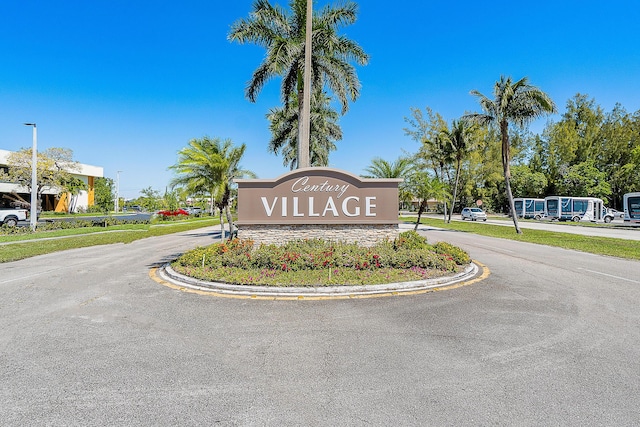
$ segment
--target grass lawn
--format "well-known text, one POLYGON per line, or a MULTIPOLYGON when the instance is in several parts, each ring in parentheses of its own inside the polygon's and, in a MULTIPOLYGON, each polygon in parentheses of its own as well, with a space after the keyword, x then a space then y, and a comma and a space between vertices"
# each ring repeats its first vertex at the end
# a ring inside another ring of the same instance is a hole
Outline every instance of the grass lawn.
POLYGON ((205 218, 154 224, 139 224, 111 226, 106 229, 102 227, 91 227, 39 232, 23 235, 6 235, 0 236, 0 243, 11 242, 7 245, 0 245, 0 262, 14 261, 30 257, 69 249, 117 243, 127 243, 144 238, 186 231, 219 224, 219 219, 205 218), (33 239, 49 239, 47 240, 37 240, 33 239))
MULTIPOLYGON (((447 224, 441 219, 426 218, 422 217, 420 223, 436 227, 473 233, 485 236, 501 238, 558 247, 596 254, 612 256, 629 259, 640 260, 640 242, 636 240, 631 240, 592 236, 587 236, 551 231, 524 229, 522 234, 518 235, 515 231, 514 227, 510 227, 480 223, 453 221, 447 224)), ((415 224, 416 218, 406 217, 400 217, 401 221, 415 224)))

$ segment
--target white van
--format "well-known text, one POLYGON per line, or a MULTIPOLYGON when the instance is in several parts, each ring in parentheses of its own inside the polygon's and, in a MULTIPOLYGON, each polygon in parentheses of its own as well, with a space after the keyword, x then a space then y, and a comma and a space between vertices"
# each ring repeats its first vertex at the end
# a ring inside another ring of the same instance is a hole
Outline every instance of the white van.
POLYGON ((556 219, 560 221, 590 221, 595 222, 600 221, 604 221, 605 215, 604 203, 602 199, 591 197, 552 196, 545 197, 545 214, 548 219, 556 219))
POLYGON ((633 193, 628 193, 623 196, 624 220, 625 224, 640 224, 640 192, 631 192, 633 193))

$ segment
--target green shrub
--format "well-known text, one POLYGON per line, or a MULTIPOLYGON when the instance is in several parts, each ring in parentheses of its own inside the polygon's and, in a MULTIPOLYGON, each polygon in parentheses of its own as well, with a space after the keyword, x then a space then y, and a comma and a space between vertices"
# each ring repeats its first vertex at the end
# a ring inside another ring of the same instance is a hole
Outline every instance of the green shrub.
POLYGON ((437 253, 446 256, 450 257, 456 264, 461 265, 465 265, 470 263, 471 261, 469 254, 465 251, 458 247, 446 242, 441 241, 433 245, 433 250, 437 253))
POLYGON ((405 232, 401 233, 394 241, 394 247, 397 249, 403 248, 408 249, 426 249, 430 247, 428 243, 426 238, 420 235, 416 231, 412 230, 405 232))
POLYGON ((414 232, 404 233, 392 242, 384 241, 372 247, 361 247, 354 243, 332 242, 315 239, 291 241, 281 246, 264 244, 254 247, 253 241, 236 239, 230 241, 197 248, 184 254, 174 262, 174 266, 182 271, 197 271, 198 277, 207 277, 215 271, 233 282, 258 283, 262 280, 271 283, 277 282, 280 273, 289 273, 294 277, 305 277, 303 272, 308 272, 309 278, 316 277, 318 271, 341 273, 341 278, 349 277, 349 281, 365 281, 375 275, 377 281, 386 276, 403 277, 389 271, 407 271, 407 276, 412 280, 429 277, 440 272, 449 272, 456 271, 459 265, 468 263, 469 258, 466 252, 452 245, 442 243, 432 246, 426 243, 426 239, 414 232), (344 275, 348 271, 361 273, 354 275, 344 275), (353 277, 362 277, 357 280, 353 277))

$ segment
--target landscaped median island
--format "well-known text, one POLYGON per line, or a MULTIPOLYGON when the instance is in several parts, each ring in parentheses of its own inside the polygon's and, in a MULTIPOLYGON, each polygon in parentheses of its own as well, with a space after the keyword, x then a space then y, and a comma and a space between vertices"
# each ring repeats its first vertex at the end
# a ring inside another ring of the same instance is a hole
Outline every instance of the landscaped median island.
POLYGON ((363 247, 356 244, 326 241, 317 239, 291 241, 283 245, 254 245, 253 241, 236 239, 230 241, 197 248, 186 253, 173 262, 171 266, 174 271, 196 279, 240 285, 255 285, 287 287, 292 286, 314 287, 344 285, 370 285, 431 279, 459 273, 471 262, 469 255, 461 249, 445 242, 430 245, 426 239, 413 231, 402 233, 392 241, 386 240, 370 247, 363 247))

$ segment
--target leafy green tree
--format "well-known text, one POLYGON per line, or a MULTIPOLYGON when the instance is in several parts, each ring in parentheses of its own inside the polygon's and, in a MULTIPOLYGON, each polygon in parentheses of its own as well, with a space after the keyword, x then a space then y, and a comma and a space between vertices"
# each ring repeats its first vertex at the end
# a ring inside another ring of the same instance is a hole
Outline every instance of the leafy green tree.
MULTIPOLYGON (((241 43, 253 43, 266 49, 266 54, 262 62, 254 72, 246 88, 246 97, 254 103, 260 91, 269 80, 275 77, 282 77, 281 96, 285 110, 289 108, 289 102, 293 99, 292 94, 297 93, 296 100, 304 99, 304 87, 303 80, 305 57, 307 0, 289 0, 289 12, 277 5, 273 5, 267 0, 256 0, 248 18, 236 21, 232 26, 228 37, 230 41, 241 43)), ((357 4, 349 0, 337 6, 328 5, 314 15, 312 22, 312 87, 326 87, 336 96, 342 107, 342 115, 347 111, 349 101, 355 101, 359 95, 360 85, 353 63, 366 66, 369 57, 358 44, 344 36, 338 34, 339 28, 355 23, 357 15, 357 4)), ((298 117, 302 117, 302 103, 298 104, 298 117)))
MULTIPOLYGON (((425 107, 426 117, 420 109, 411 107, 412 117, 409 118, 405 117, 405 122, 409 123, 409 127, 404 128, 405 134, 409 136, 421 145, 414 159, 418 168, 427 168, 431 169, 436 177, 442 182, 451 182, 450 167, 453 161, 453 155, 451 145, 443 134, 443 130, 447 130, 447 124, 439 113, 434 113, 430 107, 425 107)), ((446 218, 447 212, 447 200, 444 200, 444 213, 446 218)))
POLYGON ((547 192, 555 195, 559 190, 557 183, 562 179, 562 175, 568 167, 581 163, 589 159, 597 159, 597 153, 601 138, 600 129, 604 122, 604 114, 601 108, 595 104, 595 101, 582 94, 577 94, 566 103, 566 110, 559 122, 549 124, 545 127, 543 138, 538 140, 538 146, 535 152, 536 162, 540 164, 546 174, 549 185, 547 192))
POLYGON ((578 197, 595 197, 602 198, 606 203, 611 193, 611 187, 607 180, 608 178, 607 174, 596 167, 594 160, 588 160, 581 163, 569 167, 563 175, 559 188, 561 194, 567 194, 578 197))
POLYGON ((426 116, 419 108, 411 107, 412 117, 405 117, 405 122, 409 123, 409 127, 404 128, 405 134, 420 144, 420 147, 417 156, 422 159, 426 166, 432 169, 435 175, 443 181, 445 180, 445 172, 452 159, 451 145, 443 138, 442 131, 447 128, 447 124, 439 113, 434 113, 432 109, 428 107, 425 108, 426 116))
MULTIPOLYGON (((511 154, 510 150, 509 127, 510 123, 523 128, 533 120, 546 114, 555 112, 555 105, 548 95, 536 87, 529 84, 526 76, 514 83, 510 77, 502 77, 494 86, 494 98, 490 99, 476 90, 471 91, 472 95, 476 96, 484 113, 467 114, 465 118, 470 121, 482 125, 488 125, 492 124, 498 126, 500 130, 502 146, 502 161, 506 192, 511 212, 515 212, 515 208, 510 183, 511 174, 510 169, 511 154)), ((517 233, 521 234, 516 214, 511 216, 517 233)))
POLYGON ((511 168, 512 175, 511 184, 513 192, 519 197, 540 198, 545 196, 545 190, 547 186, 547 179, 543 172, 533 172, 530 167, 526 165, 516 165, 511 168))
POLYGON ((94 205, 99 208, 103 212, 108 213, 114 206, 114 201, 115 197, 114 190, 114 181, 110 178, 99 177, 94 180, 94 205))
POLYGON ((162 199, 163 208, 173 211, 180 208, 180 188, 174 188, 170 190, 167 188, 162 199))
POLYGON ((154 211, 158 210, 161 206, 161 202, 162 198, 159 191, 155 190, 150 186, 145 188, 140 191, 141 195, 139 199, 139 205, 147 211, 154 211))
POLYGON ((623 195, 628 192, 636 191, 640 186, 640 164, 634 156, 634 150, 640 150, 640 111, 634 115, 627 112, 620 104, 616 104, 611 112, 605 114, 604 120, 599 129, 598 137, 594 146, 594 152, 591 158, 595 159, 595 166, 601 171, 605 173, 612 192, 608 200, 617 208, 621 208, 623 195))
MULTIPOLYGON (((339 115, 330 105, 331 98, 321 91, 316 91, 311 99, 310 166, 327 166, 329 162, 329 152, 336 150, 335 142, 342 139, 342 131, 338 123, 339 115)), ((298 144, 298 107, 297 94, 292 94, 293 100, 287 106, 271 109, 267 117, 270 123, 270 128, 272 137, 267 150, 276 154, 281 154, 283 158, 283 165, 289 166, 291 170, 297 168, 298 162, 297 150, 298 144)))
MULTIPOLYGON (((42 194, 46 191, 53 191, 59 194, 66 191, 65 183, 72 183, 72 174, 79 170, 79 163, 73 159, 73 152, 69 149, 53 147, 37 153, 37 165, 36 169, 37 179, 37 184, 38 206, 42 205, 42 194)), ((7 164, 8 168, 7 172, 0 170, 0 181, 5 181, 20 185, 30 193, 32 184, 32 148, 25 148, 15 152, 10 153, 7 158, 7 164)))

